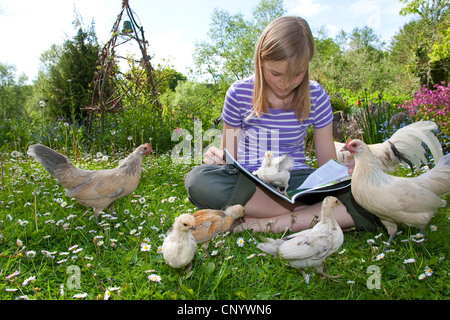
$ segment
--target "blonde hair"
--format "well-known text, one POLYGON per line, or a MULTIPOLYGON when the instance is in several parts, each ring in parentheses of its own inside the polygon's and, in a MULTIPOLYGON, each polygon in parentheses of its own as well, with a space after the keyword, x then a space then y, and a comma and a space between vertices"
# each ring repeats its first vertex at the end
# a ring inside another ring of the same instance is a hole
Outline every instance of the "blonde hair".
POLYGON ((309 115, 311 107, 309 81, 309 65, 314 53, 314 40, 308 24, 305 20, 299 17, 289 16, 282 16, 272 21, 265 29, 262 34, 256 47, 254 56, 255 78, 253 97, 253 111, 250 117, 256 114, 259 118, 262 112, 268 113, 268 100, 266 95, 267 85, 263 76, 262 61, 272 60, 273 61, 288 61, 288 69, 285 75, 287 81, 290 81, 298 74, 299 70, 306 71, 302 83, 293 90, 292 104, 284 110, 293 110, 296 117, 301 121, 307 118, 309 115))

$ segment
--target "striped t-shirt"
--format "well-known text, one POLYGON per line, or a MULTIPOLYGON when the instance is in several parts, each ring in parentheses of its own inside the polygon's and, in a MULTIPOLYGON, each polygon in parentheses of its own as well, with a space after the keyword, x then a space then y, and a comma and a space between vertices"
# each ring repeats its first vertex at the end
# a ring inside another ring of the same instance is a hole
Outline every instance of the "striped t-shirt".
POLYGON ((304 152, 304 141, 308 128, 311 124, 316 129, 325 127, 331 123, 333 118, 329 97, 321 86, 316 81, 310 81, 311 111, 308 117, 301 123, 296 117, 293 110, 289 111, 268 108, 268 113, 261 113, 260 119, 255 115, 248 119, 247 118, 252 112, 252 97, 254 86, 254 77, 236 81, 227 92, 221 117, 226 124, 232 127, 238 127, 242 129, 239 139, 237 161, 250 171, 258 169, 261 165, 265 152, 269 150, 276 156, 288 153, 293 157, 295 164, 294 169, 310 168, 305 162, 306 158, 304 152))

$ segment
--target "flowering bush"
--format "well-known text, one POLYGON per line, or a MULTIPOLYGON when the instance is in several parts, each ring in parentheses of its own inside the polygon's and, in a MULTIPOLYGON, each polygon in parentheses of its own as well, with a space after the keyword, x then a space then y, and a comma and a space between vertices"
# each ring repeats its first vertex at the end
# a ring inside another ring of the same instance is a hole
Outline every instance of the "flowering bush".
POLYGON ((408 110, 412 119, 417 120, 429 120, 433 121, 438 125, 439 129, 438 137, 439 137, 444 149, 449 152, 450 120, 450 83, 443 82, 440 84, 434 84, 433 89, 429 89, 424 85, 414 96, 412 100, 406 100, 404 104, 400 107, 408 110))

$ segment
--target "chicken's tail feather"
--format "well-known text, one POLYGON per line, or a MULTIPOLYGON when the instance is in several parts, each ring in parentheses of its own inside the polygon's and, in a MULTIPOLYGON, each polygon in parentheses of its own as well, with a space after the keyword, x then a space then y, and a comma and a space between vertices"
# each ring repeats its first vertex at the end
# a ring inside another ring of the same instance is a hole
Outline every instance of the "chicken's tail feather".
POLYGON ((259 249, 267 253, 272 255, 277 256, 279 255, 278 249, 277 240, 276 240, 269 238, 264 238, 264 242, 265 241, 267 242, 258 243, 257 246, 259 249))
POLYGON ((430 190, 438 196, 440 197, 449 193, 450 191, 450 154, 445 155, 447 156, 442 157, 435 167, 431 170, 420 176, 415 178, 418 184, 427 189, 430 190))
POLYGON ((295 164, 293 159, 289 154, 285 154, 281 156, 281 159, 279 163, 279 170, 286 170, 291 171, 295 164))
POLYGON ((425 143, 429 149, 436 163, 442 158, 443 154, 441 145, 439 141, 432 131, 437 129, 437 125, 431 121, 418 121, 402 128, 396 131, 389 140, 401 154, 408 158, 418 169, 422 163, 426 164, 427 160, 424 155, 424 148, 422 143, 425 143))
POLYGON ((35 145, 30 145, 26 153, 31 156, 45 168, 50 174, 55 175, 55 171, 57 170, 60 165, 72 164, 69 159, 65 156, 43 145, 39 144, 33 144, 35 145))

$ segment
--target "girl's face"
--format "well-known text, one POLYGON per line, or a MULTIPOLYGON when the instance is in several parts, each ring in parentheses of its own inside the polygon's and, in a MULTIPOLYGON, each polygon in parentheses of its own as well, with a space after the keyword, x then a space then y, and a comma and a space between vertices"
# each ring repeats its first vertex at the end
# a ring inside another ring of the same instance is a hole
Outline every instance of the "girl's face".
POLYGON ((302 83, 305 73, 306 72, 300 69, 293 79, 288 82, 286 79, 286 73, 288 69, 288 61, 284 60, 280 61, 266 60, 262 60, 263 70, 263 75, 266 82, 272 94, 278 99, 283 100, 287 98, 291 94, 294 89, 302 83))

